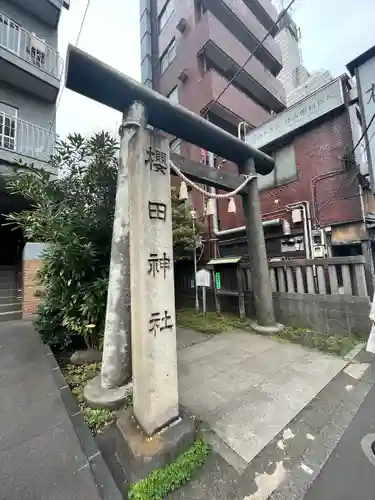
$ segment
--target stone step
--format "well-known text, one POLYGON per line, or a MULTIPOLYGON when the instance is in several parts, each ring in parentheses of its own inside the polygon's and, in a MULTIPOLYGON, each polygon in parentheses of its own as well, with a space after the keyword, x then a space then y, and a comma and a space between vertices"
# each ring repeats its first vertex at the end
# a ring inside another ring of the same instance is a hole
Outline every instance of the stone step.
POLYGON ((4 312, 0 313, 0 322, 12 321, 15 320, 22 319, 22 311, 20 308, 19 310, 10 312, 4 312))
POLYGON ((16 301, 6 304, 0 304, 0 313, 13 312, 22 309, 22 305, 21 301, 16 301))
POLYGON ((22 297, 22 290, 16 287, 12 287, 14 288, 0 288, 0 299, 6 297, 22 297))
POLYGON ((9 295, 0 295, 0 307, 4 305, 8 305, 14 303, 22 303, 22 298, 16 294, 14 293, 13 293, 9 295))
POLYGON ((9 281, 0 281, 0 290, 17 290, 21 287, 20 286, 19 287, 16 281, 7 280, 9 281))

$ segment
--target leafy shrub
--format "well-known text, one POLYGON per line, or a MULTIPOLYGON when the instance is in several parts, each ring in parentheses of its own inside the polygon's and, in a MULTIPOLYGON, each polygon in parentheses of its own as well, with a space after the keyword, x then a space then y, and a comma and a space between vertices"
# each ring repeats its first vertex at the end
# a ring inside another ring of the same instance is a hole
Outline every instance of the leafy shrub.
POLYGON ((191 447, 188 451, 181 455, 173 462, 164 468, 155 470, 146 478, 131 486, 128 496, 130 500, 162 500, 170 493, 184 484, 202 467, 206 458, 210 452, 210 445, 202 439, 198 439, 191 447))
MULTIPOLYGON (((118 142, 103 131, 87 138, 74 134, 58 145, 51 162, 56 174, 51 174, 50 170, 37 169, 21 162, 15 167, 15 175, 10 175, 6 186, 12 194, 21 195, 30 202, 30 209, 19 213, 13 213, 8 217, 11 222, 22 228, 27 240, 47 243, 39 279, 44 291, 36 325, 45 342, 64 347, 70 343, 74 335, 81 335, 89 347, 100 348, 104 332, 106 303, 118 165, 118 142)), ((188 214, 173 190, 172 197, 174 242, 177 258, 191 255, 197 237, 188 214)))
POLYGON ((77 366, 77 365, 68 364, 64 367, 62 369, 66 382, 69 385, 78 405, 83 413, 84 418, 92 434, 96 435, 101 429, 115 421, 116 417, 115 413, 107 409, 94 409, 87 407, 84 398, 84 386, 86 382, 95 376, 100 373, 101 363, 89 363, 91 364, 77 366))
POLYGON ((31 205, 29 210, 12 214, 9 219, 22 228, 28 241, 39 241, 47 243, 39 278, 44 291, 36 325, 44 340, 50 344, 66 346, 74 335, 81 335, 89 347, 99 347, 104 332, 105 310, 108 280, 111 242, 118 163, 118 143, 105 132, 87 138, 77 135, 72 135, 58 145, 56 154, 52 158, 52 165, 60 175, 56 176, 45 170, 38 170, 21 163, 15 175, 10 176, 7 183, 8 190, 14 194, 19 194, 28 199, 31 205))

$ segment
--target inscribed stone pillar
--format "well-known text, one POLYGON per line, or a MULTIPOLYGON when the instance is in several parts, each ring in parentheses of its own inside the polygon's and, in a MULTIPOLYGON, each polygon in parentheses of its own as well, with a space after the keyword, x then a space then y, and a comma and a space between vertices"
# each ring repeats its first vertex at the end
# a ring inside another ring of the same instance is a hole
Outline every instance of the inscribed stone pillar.
POLYGON ((132 366, 133 370, 133 409, 135 417, 145 432, 150 435, 178 417, 178 393, 174 283, 169 153, 168 141, 155 133, 140 128, 129 144, 130 246, 131 281, 132 366))

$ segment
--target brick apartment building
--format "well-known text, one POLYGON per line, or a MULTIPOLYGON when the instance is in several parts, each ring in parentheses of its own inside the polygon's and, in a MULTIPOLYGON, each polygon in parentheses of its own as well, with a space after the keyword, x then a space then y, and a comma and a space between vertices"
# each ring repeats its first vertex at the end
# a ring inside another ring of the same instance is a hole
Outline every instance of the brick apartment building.
MULTIPOLYGON (((155 89, 175 102, 204 117, 237 137, 239 123, 246 121, 251 130, 285 108, 285 91, 277 76, 282 68, 281 52, 275 40, 277 13, 270 0, 142 0, 140 4, 141 32, 142 83, 155 89), (272 35, 267 38, 263 46, 232 82, 219 99, 215 101, 267 32, 273 27, 272 35)), ((195 161, 202 161, 202 150, 170 137, 171 150, 195 161)), ((203 212, 203 198, 193 191, 192 200, 199 214, 203 212)))
MULTIPOLYGON (((268 258, 316 257, 363 254, 368 256, 368 275, 373 274, 371 214, 375 212, 374 198, 368 186, 366 166, 361 154, 362 148, 357 148, 355 158, 350 154, 360 135, 360 114, 356 95, 349 78, 344 75, 330 82, 328 77, 319 81, 327 84, 317 90, 313 80, 311 89, 316 91, 286 109, 285 91, 277 77, 282 69, 282 52, 275 39, 281 37, 291 50, 298 50, 298 37, 286 41, 286 35, 294 25, 289 17, 266 41, 263 47, 232 82, 233 76, 277 19, 276 11, 269 0, 142 0, 141 8, 142 79, 144 83, 235 135, 241 122, 246 121, 246 141, 274 156, 276 164, 274 173, 258 178, 268 258), (220 98, 215 101, 230 80, 230 85, 220 98)), ((216 245, 214 255, 243 255, 246 250, 244 221, 241 204, 238 199, 236 214, 228 213, 227 201, 219 201, 211 224, 216 245)), ((202 161, 202 151, 170 137, 171 150, 196 161, 202 161)), ((284 80, 288 78, 286 71, 303 68, 298 52, 281 74, 284 80)), ((193 191, 192 202, 199 213, 203 213, 203 197, 193 191)), ((236 172, 236 166, 226 162, 221 168, 236 172)), ((311 76, 306 72, 305 84, 311 76)), ((298 82, 294 82, 294 88, 298 89, 298 82)))

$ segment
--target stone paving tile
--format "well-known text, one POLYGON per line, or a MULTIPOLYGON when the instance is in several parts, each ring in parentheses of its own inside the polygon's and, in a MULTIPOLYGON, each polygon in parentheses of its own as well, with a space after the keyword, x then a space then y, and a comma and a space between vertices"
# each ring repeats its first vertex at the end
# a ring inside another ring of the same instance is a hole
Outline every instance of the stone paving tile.
POLYGON ((21 383, 17 383, 0 387, 0 413, 8 411, 20 406, 26 405, 36 400, 41 399, 50 394, 58 395, 59 393, 58 389, 52 377, 41 377, 38 375, 31 374, 27 379, 21 383))
POLYGON ((328 382, 325 377, 309 377, 298 372, 293 369, 288 367, 280 371, 267 381, 260 386, 260 389, 269 394, 270 398, 287 405, 296 411, 300 411, 328 382))
POLYGON ((188 388, 180 394, 180 403, 190 409, 195 415, 204 420, 208 420, 221 406, 226 405, 229 401, 214 391, 207 388, 206 384, 201 384, 198 389, 197 386, 188 388))
POLYGON ((68 420, 68 415, 61 411, 61 399, 59 395, 52 395, 46 394, 45 398, 34 401, 24 406, 19 406, 8 411, 0 413, 0 451, 16 446, 26 440, 41 434, 55 427, 68 420))
POLYGON ((240 331, 234 331, 218 335, 207 341, 181 350, 179 354, 180 392, 182 403, 207 422, 213 431, 243 459, 249 463, 293 418, 346 364, 343 360, 308 350, 300 346, 240 331))
POLYGON ((86 497, 92 500, 100 500, 99 491, 77 436, 64 405, 52 374, 53 365, 51 359, 30 322, 16 321, 0 324, 0 500, 81 500, 86 497))
MULTIPOLYGON (((267 380, 267 375, 265 374, 253 372, 251 360, 245 360, 233 366, 230 370, 226 371, 220 372, 215 379, 216 384, 223 387, 227 394, 231 394, 232 398, 235 398, 236 396, 249 391, 249 388, 255 387, 267 380)), ((220 393, 219 387, 218 392, 220 393)))
POLYGON ((204 342, 211 339, 212 335, 208 334, 204 334, 190 329, 178 327, 177 330, 177 348, 180 349, 195 345, 201 342, 204 342))
POLYGON ((293 369, 300 372, 308 377, 312 376, 331 377, 335 376, 337 372, 344 368, 347 362, 340 358, 316 352, 311 351, 306 353, 303 357, 293 364, 293 369))
POLYGON ((92 480, 89 469, 86 465, 87 461, 82 452, 72 428, 68 425, 62 425, 22 443, 10 449, 0 453, 0 500, 81 500, 85 498, 92 500, 100 500, 99 495, 92 480))
POLYGON ((245 460, 250 462, 259 451, 292 419, 295 412, 287 405, 272 399, 268 393, 261 390, 261 386, 253 389, 249 392, 245 394, 239 399, 228 404, 225 409, 219 410, 209 421, 213 430, 245 460))

